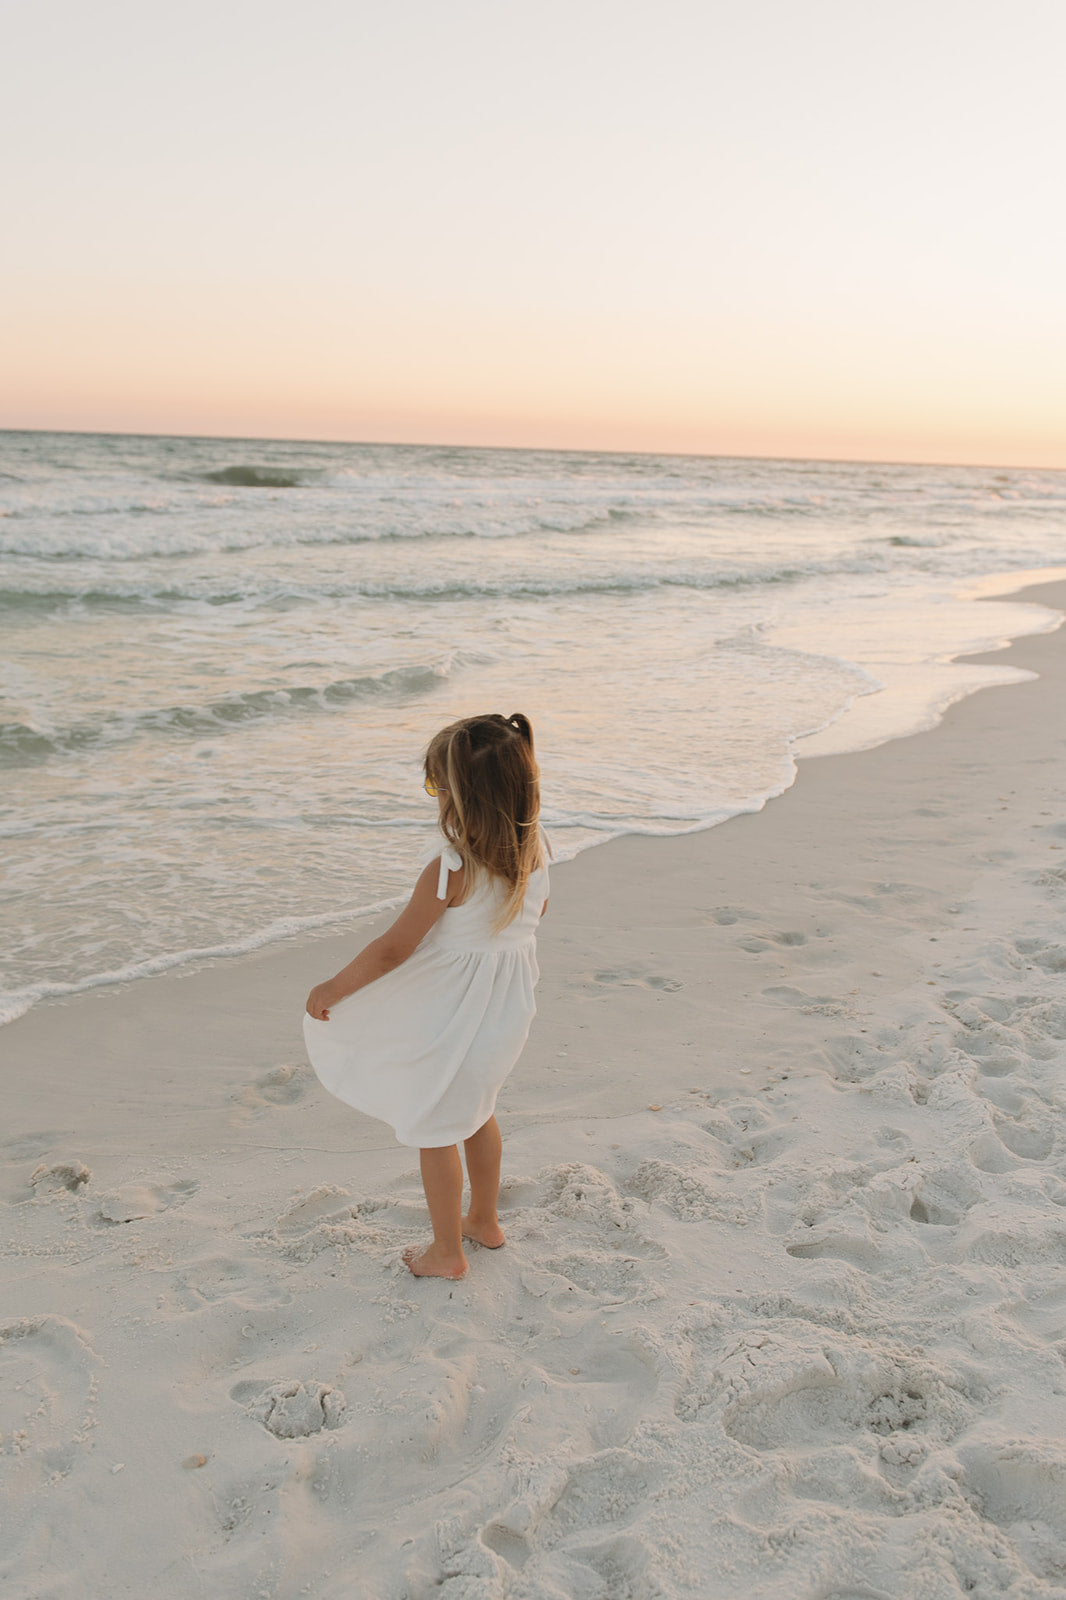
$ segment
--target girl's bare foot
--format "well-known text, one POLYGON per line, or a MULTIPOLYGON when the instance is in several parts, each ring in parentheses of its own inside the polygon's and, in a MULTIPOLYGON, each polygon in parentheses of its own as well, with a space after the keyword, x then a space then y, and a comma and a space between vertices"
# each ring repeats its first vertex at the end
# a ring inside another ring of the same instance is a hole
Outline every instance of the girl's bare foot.
POLYGON ((468 1269, 468 1263, 461 1252, 457 1255, 446 1255, 434 1242, 422 1248, 410 1246, 403 1253, 403 1260, 413 1275, 418 1277, 427 1276, 435 1276, 454 1280, 464 1277, 468 1269))
POLYGON ((463 1215, 462 1220, 462 1237, 473 1240, 490 1249, 500 1248, 505 1242, 505 1235, 497 1220, 483 1222, 472 1219, 469 1215, 463 1215))

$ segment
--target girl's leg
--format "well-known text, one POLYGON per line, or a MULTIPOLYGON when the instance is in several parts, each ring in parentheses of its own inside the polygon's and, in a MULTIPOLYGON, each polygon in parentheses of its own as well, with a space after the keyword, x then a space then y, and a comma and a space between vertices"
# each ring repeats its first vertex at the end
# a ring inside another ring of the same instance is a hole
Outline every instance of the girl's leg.
POLYGON ((458 1149, 454 1146, 425 1149, 420 1150, 421 1172, 434 1235, 432 1243, 420 1252, 415 1246, 404 1252, 404 1259, 415 1276, 462 1277, 468 1268, 462 1245, 461 1205, 463 1174, 458 1149))
POLYGON ((505 1237, 498 1220, 497 1209, 502 1149, 502 1140, 496 1120, 494 1115, 464 1142, 467 1170, 469 1176, 471 1195, 469 1211, 462 1219, 462 1235, 491 1248, 497 1248, 504 1243, 505 1237))

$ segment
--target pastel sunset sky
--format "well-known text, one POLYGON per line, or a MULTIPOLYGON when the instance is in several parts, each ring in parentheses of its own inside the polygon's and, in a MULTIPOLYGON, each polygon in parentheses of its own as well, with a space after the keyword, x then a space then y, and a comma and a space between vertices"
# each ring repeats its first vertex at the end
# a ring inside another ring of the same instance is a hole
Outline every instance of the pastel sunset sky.
POLYGON ((3 0, 0 4, 0 216, 0 426, 1066 466, 1066 97, 1064 0, 364 0, 183 0, 3 0))

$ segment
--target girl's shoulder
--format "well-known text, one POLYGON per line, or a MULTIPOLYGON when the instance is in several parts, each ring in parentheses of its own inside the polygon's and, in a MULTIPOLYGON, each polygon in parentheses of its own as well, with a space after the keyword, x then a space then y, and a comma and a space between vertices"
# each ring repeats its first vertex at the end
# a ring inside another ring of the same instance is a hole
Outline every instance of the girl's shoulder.
POLYGON ((438 832, 425 841, 418 854, 418 863, 424 872, 433 863, 439 863, 439 873, 437 887, 437 898, 447 899, 449 886, 448 881, 450 873, 461 871, 464 862, 456 849, 438 832))
MULTIPOLYGON (((461 903, 467 904, 476 899, 498 900, 500 896, 509 893, 509 887, 503 879, 498 878, 486 867, 465 863, 458 850, 440 833, 420 851, 423 870, 435 862, 439 863, 437 885, 437 899, 446 900, 457 885, 449 881, 451 874, 464 870, 472 873, 472 881, 464 889, 461 884, 461 903)), ((548 837, 543 828, 539 829, 540 857, 538 864, 531 874, 531 878, 542 877, 546 882, 552 851, 548 837)))
POLYGON ((437 898, 441 900, 448 899, 450 888, 455 890, 456 886, 449 883, 450 874, 460 872, 463 868, 464 863, 458 851, 445 842, 440 851, 439 873, 437 891, 437 898))

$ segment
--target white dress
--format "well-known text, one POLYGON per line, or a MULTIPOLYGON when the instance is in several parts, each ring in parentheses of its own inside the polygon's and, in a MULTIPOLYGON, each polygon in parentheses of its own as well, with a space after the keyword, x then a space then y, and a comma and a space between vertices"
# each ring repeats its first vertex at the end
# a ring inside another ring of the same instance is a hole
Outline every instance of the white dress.
MULTIPOLYGON (((444 1147, 469 1137, 492 1116, 498 1091, 521 1053, 535 1012, 534 989, 537 980, 536 931, 548 892, 547 867, 542 866, 530 876, 521 911, 500 933, 492 925, 507 889, 501 880, 481 874, 464 904, 446 909, 410 957, 399 966, 331 1007, 329 1022, 304 1015, 304 1032, 309 1059, 322 1085, 337 1098, 391 1125, 400 1143, 415 1147, 444 1147)), ((437 898, 447 897, 449 871, 460 868, 460 857, 449 846, 441 852, 437 898)))

